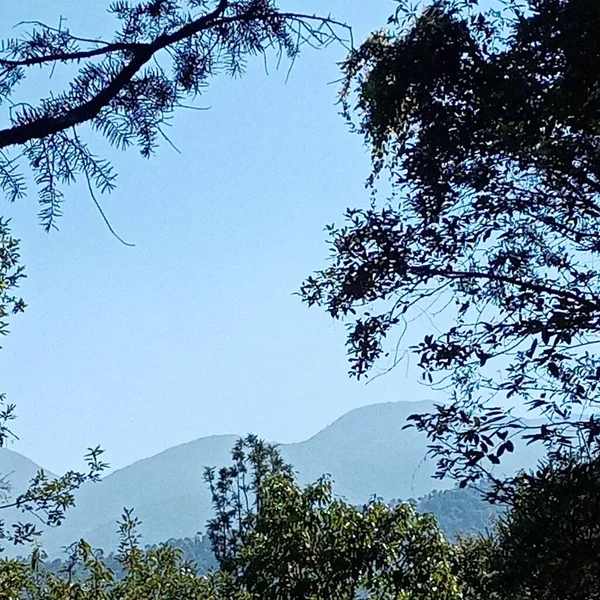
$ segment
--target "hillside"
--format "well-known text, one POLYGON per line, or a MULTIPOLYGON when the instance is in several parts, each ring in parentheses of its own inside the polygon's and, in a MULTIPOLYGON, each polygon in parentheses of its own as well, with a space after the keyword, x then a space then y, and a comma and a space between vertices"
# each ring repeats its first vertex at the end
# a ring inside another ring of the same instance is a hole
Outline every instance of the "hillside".
MULTIPOLYGON (((96 546, 108 549, 115 548, 117 543, 116 522, 125 507, 135 507, 135 512, 142 522, 141 531, 144 543, 151 544, 171 538, 190 537, 202 530, 211 513, 210 497, 202 479, 203 467, 227 465, 229 458, 229 451, 238 435, 222 435, 203 438, 171 448, 154 456, 134 463, 107 476, 101 483, 83 486, 77 497, 77 508, 71 511, 64 525, 47 533, 43 542, 51 554, 58 552, 61 546, 83 537, 96 546)), ((351 411, 305 442, 280 445, 283 456, 294 465, 301 482, 308 482, 327 472, 334 480, 336 493, 352 503, 363 503, 374 495, 390 500, 394 498, 419 498, 433 491, 450 488, 452 483, 431 479, 435 464, 425 459, 426 439, 416 431, 402 429, 409 414, 432 409, 429 402, 398 402, 373 405, 351 411)), ((536 462, 536 450, 529 448, 517 453, 517 457, 502 466, 510 471, 536 462)), ((3 456, 17 459, 11 455, 0 455, 0 472, 7 472, 3 456)), ((18 471, 16 462, 13 470, 18 471)))

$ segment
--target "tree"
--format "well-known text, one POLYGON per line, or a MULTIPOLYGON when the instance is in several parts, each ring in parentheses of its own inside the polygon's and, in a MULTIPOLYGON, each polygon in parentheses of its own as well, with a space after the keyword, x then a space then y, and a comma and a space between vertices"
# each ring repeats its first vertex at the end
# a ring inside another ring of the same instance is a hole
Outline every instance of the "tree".
POLYGON ((600 460, 596 458, 590 461, 581 462, 570 459, 547 463, 532 475, 522 475, 517 479, 516 490, 510 511, 500 519, 493 537, 494 550, 490 566, 493 585, 504 598, 535 598, 541 600, 591 600, 600 598, 600 460))
POLYGON ((600 74, 600 13, 595 0, 511 0, 481 9, 477 0, 439 0, 413 14, 402 1, 387 30, 375 33, 343 64, 344 81, 341 96, 344 113, 372 150, 374 170, 368 184, 374 188, 381 174, 388 173, 393 195, 383 208, 348 209, 344 227, 330 227, 331 265, 305 280, 300 292, 306 304, 323 306, 334 318, 349 321, 348 348, 352 376, 363 377, 382 357, 394 361, 393 347, 386 340, 396 330, 402 331, 423 310, 436 319, 436 326, 414 347, 425 381, 451 390, 451 402, 429 415, 415 415, 413 423, 430 437, 430 452, 438 459, 438 477, 453 476, 465 485, 487 475, 505 452, 514 451, 514 438, 544 442, 550 452, 587 455, 598 450, 600 422, 596 414, 600 400, 600 362, 594 350, 600 330, 600 275, 595 265, 600 249, 600 74), (545 420, 542 424, 527 422, 500 407, 499 399, 517 402, 545 420))
POLYGON ((248 596, 235 588, 231 579, 224 574, 216 572, 208 576, 198 576, 194 565, 182 559, 181 551, 166 544, 143 551, 139 546, 135 528, 138 523, 130 511, 126 511, 120 524, 121 544, 116 558, 122 575, 119 579, 106 563, 101 553, 94 550, 83 540, 73 545, 69 550, 69 558, 63 572, 55 573, 45 568, 42 553, 35 553, 30 562, 15 560, 0 560, 0 597, 5 598, 26 598, 32 600, 135 600, 142 598, 158 598, 162 600, 249 600, 248 596))
POLYGON ((321 598, 354 599, 359 592, 368 598, 426 600, 459 599, 459 585, 454 573, 454 551, 440 531, 433 516, 420 516, 410 504, 400 504, 393 508, 379 502, 371 502, 360 509, 334 497, 330 480, 323 478, 304 488, 297 484, 292 468, 284 463, 274 447, 251 436, 238 442, 232 453, 233 465, 216 473, 209 469, 205 475, 212 489, 215 518, 209 522, 208 530, 221 570, 230 576, 249 597, 263 600, 287 598, 312 599, 321 598))
POLYGON ((339 38, 344 26, 330 19, 278 10, 274 0, 149 0, 131 3, 124 0, 115 0, 108 9, 120 23, 110 40, 90 39, 78 36, 62 25, 58 29, 39 22, 26 35, 5 41, 0 47, 0 103, 8 105, 4 128, 0 130, 0 186, 11 201, 25 195, 24 163, 32 170, 41 206, 40 217, 46 229, 56 226, 56 219, 60 215, 65 186, 82 175, 95 201, 95 191, 109 192, 115 187, 115 173, 110 163, 96 156, 85 141, 91 130, 99 133, 118 149, 125 149, 136 144, 143 156, 150 157, 160 137, 166 138, 163 128, 176 109, 200 95, 212 77, 222 72, 235 76, 242 73, 249 57, 271 51, 294 60, 303 45, 324 46, 339 38), (36 66, 49 73, 63 66, 72 80, 63 90, 57 89, 36 104, 29 97, 25 103, 10 100, 36 66))
POLYGON ((209 534, 220 567, 205 576, 198 575, 194 564, 184 561, 180 550, 166 544, 144 550, 140 548, 136 527, 139 523, 131 511, 125 511, 119 527, 121 542, 116 557, 121 576, 115 577, 115 569, 109 568, 102 554, 81 540, 69 549, 69 559, 60 574, 45 567, 42 553, 35 554, 32 561, 0 560, 0 596, 53 600, 92 599, 130 600, 144 598, 204 600, 333 599, 376 598, 382 600, 458 600, 461 596, 456 573, 456 557, 453 547, 445 540, 432 516, 419 516, 411 505, 403 504, 393 508, 374 502, 362 508, 351 506, 333 497, 330 482, 323 478, 303 489, 297 484, 292 468, 283 461, 276 448, 251 435, 235 444, 232 453, 232 465, 219 470, 207 469, 206 478, 212 492, 216 515, 209 525, 209 534))
POLYGON ((499 518, 493 530, 489 534, 459 539, 456 547, 457 571, 465 600, 517 600, 529 598, 544 600, 572 600, 600 598, 599 565, 600 523, 600 464, 597 458, 590 461, 568 459, 546 462, 532 474, 520 474, 515 483, 515 494, 509 510, 499 518))

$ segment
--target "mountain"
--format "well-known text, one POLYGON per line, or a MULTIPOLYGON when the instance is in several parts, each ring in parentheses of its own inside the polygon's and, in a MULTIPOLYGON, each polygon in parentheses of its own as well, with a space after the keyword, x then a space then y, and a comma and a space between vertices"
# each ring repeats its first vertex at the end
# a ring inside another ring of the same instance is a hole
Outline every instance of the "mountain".
MULTIPOLYGON (((85 485, 77 494, 77 507, 70 512, 62 527, 46 532, 43 544, 51 555, 81 536, 97 547, 112 549, 117 545, 116 523, 125 507, 133 507, 142 524, 140 530, 144 544, 152 544, 172 538, 190 537, 202 530, 212 511, 209 493, 202 479, 203 467, 228 465, 230 448, 239 435, 222 435, 203 438, 171 448, 154 456, 134 463, 107 476, 101 483, 85 485)), ((403 430, 407 418, 411 413, 431 411, 432 402, 398 402, 372 405, 351 411, 308 440, 298 443, 280 445, 283 457, 294 466, 302 483, 307 483, 326 473, 333 477, 335 493, 358 505, 374 495, 390 500, 394 498, 419 498, 432 491, 451 487, 451 482, 431 479, 436 465, 425 458, 427 441, 424 436, 413 429, 403 430)), ((521 448, 502 465, 507 472, 536 464, 538 449, 521 448)), ((6 473, 5 456, 13 460, 12 468, 21 481, 26 480, 19 472, 18 457, 23 460, 23 467, 31 470, 33 463, 15 453, 0 453, 0 472, 6 473)))

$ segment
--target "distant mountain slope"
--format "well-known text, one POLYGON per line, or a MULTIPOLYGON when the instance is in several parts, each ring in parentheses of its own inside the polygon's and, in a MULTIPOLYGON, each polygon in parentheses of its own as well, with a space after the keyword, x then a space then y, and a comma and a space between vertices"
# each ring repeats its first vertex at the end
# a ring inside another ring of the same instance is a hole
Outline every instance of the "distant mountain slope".
MULTIPOLYGON (((41 468, 31 460, 18 453, 5 448, 0 448, 0 477, 6 477, 14 491, 20 492, 27 487, 29 481, 41 468)), ((49 476, 55 476, 46 470, 49 476)))
MULTIPOLYGON (((77 496, 77 508, 71 511, 64 525, 47 533, 43 542, 50 553, 55 553, 61 546, 83 537, 96 546, 111 550, 117 545, 116 522, 125 507, 135 507, 135 513, 143 522, 140 529, 145 544, 152 544, 171 538, 189 537, 202 530, 212 512, 209 493, 202 479, 204 466, 221 466, 229 463, 229 452, 238 435, 225 435, 203 438, 171 448, 155 456, 134 463, 107 476, 102 483, 86 485, 77 496)), ((281 453, 296 469, 300 481, 307 484, 326 472, 332 476, 336 493, 352 503, 363 503, 375 494, 386 499, 421 497, 434 490, 451 487, 452 483, 431 479, 435 466, 431 460, 425 460, 426 438, 412 429, 403 430, 407 416, 415 412, 426 412, 434 406, 429 402, 395 402, 368 406, 351 411, 311 438, 301 443, 280 445, 281 453)), ((523 466, 532 466, 537 460, 537 449, 529 448, 519 452, 502 466, 511 471, 523 466)), ((0 455, 0 472, 7 471, 0 455)))
POLYGON ((494 521, 501 516, 503 509, 500 505, 493 505, 483 500, 480 493, 472 489, 465 489, 455 488, 441 491, 434 491, 414 502, 418 511, 422 513, 430 513, 435 515, 442 531, 450 538, 455 539, 459 534, 464 535, 480 533, 491 530, 494 521))

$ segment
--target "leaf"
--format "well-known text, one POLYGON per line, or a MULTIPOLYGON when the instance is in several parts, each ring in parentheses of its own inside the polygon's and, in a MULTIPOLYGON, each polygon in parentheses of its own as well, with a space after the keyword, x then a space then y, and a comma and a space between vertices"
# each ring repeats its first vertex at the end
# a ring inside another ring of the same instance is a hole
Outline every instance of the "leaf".
POLYGON ((534 339, 531 346, 528 351, 527 350, 526 356, 531 359, 535 353, 538 343, 537 339, 534 339))
POLYGON ((552 362, 547 365, 548 370, 553 377, 557 378, 559 377, 560 371, 559 367, 553 362, 552 362))

